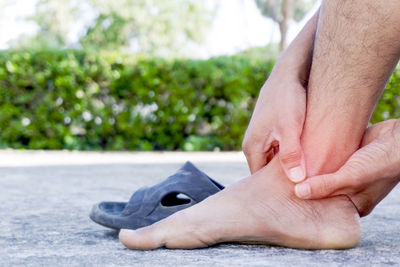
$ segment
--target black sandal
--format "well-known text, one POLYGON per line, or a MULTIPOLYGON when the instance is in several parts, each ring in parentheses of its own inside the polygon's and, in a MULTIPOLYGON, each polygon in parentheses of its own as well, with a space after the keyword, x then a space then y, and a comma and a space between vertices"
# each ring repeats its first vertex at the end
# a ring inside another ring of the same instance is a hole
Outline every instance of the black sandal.
POLYGON ((128 203, 124 202, 102 202, 94 205, 90 214, 90 218, 95 222, 106 227, 117 229, 135 229, 150 225, 165 218, 174 213, 192 206, 202 201, 208 197, 224 189, 224 187, 209 177, 188 161, 175 173, 162 182, 151 187, 145 187, 140 189, 133 194, 128 203))

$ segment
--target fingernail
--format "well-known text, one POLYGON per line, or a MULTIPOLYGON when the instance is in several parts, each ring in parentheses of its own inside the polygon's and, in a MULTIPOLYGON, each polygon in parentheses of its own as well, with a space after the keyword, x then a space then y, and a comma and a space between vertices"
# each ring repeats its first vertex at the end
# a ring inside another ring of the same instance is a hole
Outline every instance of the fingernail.
POLYGON ((304 180, 305 176, 303 170, 300 166, 293 168, 289 170, 289 178, 294 182, 299 182, 303 180, 304 180))
POLYGON ((310 197, 311 192, 310 185, 306 183, 302 184, 299 184, 295 186, 295 192, 298 197, 306 199, 310 197))

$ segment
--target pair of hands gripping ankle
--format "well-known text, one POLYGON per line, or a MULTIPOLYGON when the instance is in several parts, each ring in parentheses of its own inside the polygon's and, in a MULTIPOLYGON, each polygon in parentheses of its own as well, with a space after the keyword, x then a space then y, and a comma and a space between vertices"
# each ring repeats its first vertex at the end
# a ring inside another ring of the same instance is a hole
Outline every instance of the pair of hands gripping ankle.
POLYGON ((360 215, 365 217, 388 194, 399 181, 400 177, 400 137, 400 120, 390 120, 373 125, 366 130, 360 147, 337 172, 313 177, 306 178, 304 154, 301 147, 300 140, 304 124, 306 108, 306 89, 312 57, 313 43, 319 11, 309 22, 280 58, 276 64, 269 78, 263 86, 243 142, 243 149, 252 174, 267 164, 279 150, 281 163, 286 174, 292 181, 296 183, 295 192, 299 198, 308 199, 317 199, 341 195, 348 195, 356 206, 360 215))

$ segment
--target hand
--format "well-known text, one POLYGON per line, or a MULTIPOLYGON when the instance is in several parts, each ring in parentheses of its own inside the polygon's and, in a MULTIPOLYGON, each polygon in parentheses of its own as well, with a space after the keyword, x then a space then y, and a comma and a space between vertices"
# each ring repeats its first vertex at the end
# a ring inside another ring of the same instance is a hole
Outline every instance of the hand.
POLYGON ((300 79, 296 79, 297 69, 285 68, 278 62, 271 75, 261 90, 260 94, 243 142, 243 149, 249 165, 251 173, 256 172, 268 163, 279 150, 282 165, 286 173, 291 180, 298 182, 305 178, 305 164, 300 142, 305 116, 306 104, 306 90, 300 79), (289 78, 292 74, 293 79, 289 78))
POLYGON ((399 182, 400 176, 400 120, 390 120, 373 125, 366 130, 360 149, 354 153, 342 167, 338 171, 334 173, 307 178, 304 182, 296 185, 295 190, 297 196, 304 199, 317 199, 340 195, 348 195, 356 206, 361 216, 367 216, 373 209, 394 187, 399 182))
POLYGON ((276 64, 270 76, 262 89, 243 141, 242 147, 250 168, 251 173, 256 172, 267 164, 279 150, 281 164, 286 174, 292 181, 297 182, 303 181, 306 175, 305 170, 305 161, 300 142, 305 117, 306 105, 306 90, 311 64, 314 39, 318 21, 319 11, 318 10, 286 50, 276 64))

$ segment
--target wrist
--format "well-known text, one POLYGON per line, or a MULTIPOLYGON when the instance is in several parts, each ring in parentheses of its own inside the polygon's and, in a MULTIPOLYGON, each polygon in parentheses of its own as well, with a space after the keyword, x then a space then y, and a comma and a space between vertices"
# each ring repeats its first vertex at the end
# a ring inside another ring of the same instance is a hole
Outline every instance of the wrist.
POLYGON ((308 81, 311 64, 311 60, 308 59, 309 56, 298 54, 300 53, 291 55, 289 52, 288 54, 283 54, 276 64, 274 68, 275 71, 284 74, 284 79, 298 83, 300 83, 305 86, 307 81, 308 81))

